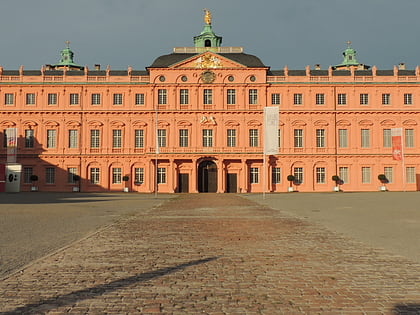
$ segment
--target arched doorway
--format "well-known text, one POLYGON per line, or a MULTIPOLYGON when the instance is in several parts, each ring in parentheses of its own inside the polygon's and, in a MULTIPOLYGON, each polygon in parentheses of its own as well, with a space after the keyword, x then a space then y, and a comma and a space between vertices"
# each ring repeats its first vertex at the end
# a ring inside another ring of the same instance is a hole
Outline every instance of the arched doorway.
POLYGON ((217 165, 212 161, 204 161, 199 164, 198 171, 198 191, 201 192, 217 192, 217 165))

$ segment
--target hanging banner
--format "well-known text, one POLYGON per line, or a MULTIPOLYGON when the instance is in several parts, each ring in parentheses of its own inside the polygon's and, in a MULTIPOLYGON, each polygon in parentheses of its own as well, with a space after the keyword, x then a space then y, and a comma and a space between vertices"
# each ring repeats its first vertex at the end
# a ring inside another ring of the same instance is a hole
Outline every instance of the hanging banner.
POLYGON ((279 108, 274 106, 270 107, 265 107, 264 110, 264 155, 275 155, 279 153, 278 133, 279 125, 279 108))
POLYGON ((398 160, 399 161, 403 160, 402 141, 402 128, 392 128, 391 130, 392 144, 392 155, 394 160, 398 160))
POLYGON ((7 163, 16 163, 17 157, 17 135, 18 133, 17 128, 8 128, 6 129, 7 153, 7 163))

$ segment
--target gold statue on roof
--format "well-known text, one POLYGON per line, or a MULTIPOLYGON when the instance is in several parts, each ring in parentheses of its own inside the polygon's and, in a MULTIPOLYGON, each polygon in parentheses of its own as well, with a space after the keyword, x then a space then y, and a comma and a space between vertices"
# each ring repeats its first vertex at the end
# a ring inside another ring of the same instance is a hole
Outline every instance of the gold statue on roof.
POLYGON ((204 9, 205 15, 204 20, 207 25, 211 25, 212 23, 212 15, 210 10, 208 9, 204 9))

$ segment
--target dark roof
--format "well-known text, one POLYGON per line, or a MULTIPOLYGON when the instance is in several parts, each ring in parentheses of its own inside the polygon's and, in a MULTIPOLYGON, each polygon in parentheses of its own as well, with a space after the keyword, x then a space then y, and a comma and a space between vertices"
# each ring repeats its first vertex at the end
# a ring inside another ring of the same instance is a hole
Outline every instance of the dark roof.
POLYGON ((311 76, 328 76, 328 70, 311 70, 310 73, 311 76))
POLYGON ((372 70, 355 70, 355 75, 358 76, 372 76, 372 70))
POLYGON ((289 70, 288 73, 289 76, 306 76, 306 70, 289 70))
POLYGON ((394 75, 394 71, 392 70, 377 70, 377 73, 376 71, 377 76, 392 76, 394 75))
MULTIPOLYGON (((173 53, 168 55, 164 55, 157 58, 149 68, 165 68, 183 61, 195 56, 200 55, 196 53, 173 53)), ((246 54, 242 53, 220 53, 218 55, 236 62, 248 67, 257 68, 262 67, 266 67, 259 58, 253 55, 246 54)))
POLYGON ((45 75, 54 76, 61 76, 63 75, 63 71, 61 70, 47 70, 43 73, 45 73, 45 75))
POLYGON ((68 76, 80 76, 85 75, 85 72, 84 71, 80 71, 74 70, 76 71, 67 71, 66 74, 68 76))
POLYGON ((143 70, 133 70, 131 73, 132 76, 147 76, 150 74, 147 71, 143 70))
POLYGON ((352 73, 348 70, 334 70, 333 72, 333 76, 350 76, 351 74, 352 73))
POLYGON ((17 76, 19 76, 20 72, 19 74, 19 70, 3 70, 2 73, 2 75, 17 76))
POLYGON ((110 76, 126 76, 128 75, 128 71, 126 70, 111 70, 110 72, 110 76))
POLYGON ((415 70, 398 70, 398 75, 403 76, 414 76, 416 75, 415 70))
POLYGON ((106 76, 106 71, 104 70, 91 70, 93 71, 89 71, 88 74, 90 76, 106 76))
POLYGON ((284 70, 273 70, 268 72, 268 76, 284 76, 285 74, 284 70))

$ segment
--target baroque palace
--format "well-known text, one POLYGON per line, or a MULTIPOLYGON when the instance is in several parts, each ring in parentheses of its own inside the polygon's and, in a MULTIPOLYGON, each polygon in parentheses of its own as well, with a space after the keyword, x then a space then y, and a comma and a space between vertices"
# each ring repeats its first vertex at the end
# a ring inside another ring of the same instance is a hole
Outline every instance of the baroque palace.
POLYGON ((317 65, 300 70, 285 69, 273 70, 255 56, 244 53, 242 47, 222 47, 222 39, 213 32, 211 13, 206 11, 204 29, 194 40, 194 47, 178 47, 170 54, 158 57, 145 71, 102 69, 97 65, 92 69, 76 64, 68 42, 59 63, 43 66, 41 70, 6 70, 0 67, 0 150, 0 161, 3 165, 3 176, 8 156, 8 130, 18 130, 15 161, 21 168, 15 176, 6 176, 6 181, 18 181, 20 191, 83 191, 190 192, 284 192, 294 190, 309 192, 331 191, 338 188, 344 191, 375 191, 379 189, 416 191, 420 189, 419 121, 420 117, 420 67, 408 71, 403 63, 390 70, 382 70, 359 63, 355 51, 349 42, 341 64, 324 69, 317 65), (264 107, 278 107, 280 114, 276 136, 279 148, 278 154, 264 156, 264 107), (403 161, 392 159, 392 128, 402 128, 403 161))

